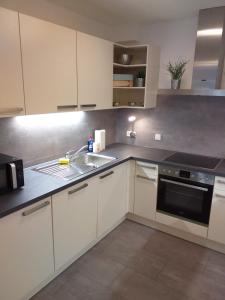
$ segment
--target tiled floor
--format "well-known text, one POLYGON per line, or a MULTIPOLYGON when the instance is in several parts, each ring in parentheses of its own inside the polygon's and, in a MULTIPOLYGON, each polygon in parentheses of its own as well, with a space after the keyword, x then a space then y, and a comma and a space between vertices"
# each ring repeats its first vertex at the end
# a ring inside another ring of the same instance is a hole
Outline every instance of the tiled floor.
POLYGON ((113 300, 159 300, 163 299, 170 300, 183 300, 187 299, 192 300, 225 300, 225 255, 215 252, 191 243, 135 223, 130 221, 126 221, 117 228, 52 282, 38 294, 31 299, 34 300, 113 300))

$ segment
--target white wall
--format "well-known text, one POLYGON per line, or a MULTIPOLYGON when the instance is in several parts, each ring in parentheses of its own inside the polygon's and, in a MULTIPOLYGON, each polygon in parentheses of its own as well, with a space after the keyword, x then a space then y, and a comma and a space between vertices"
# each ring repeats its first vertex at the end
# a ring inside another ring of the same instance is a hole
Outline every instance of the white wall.
POLYGON ((14 10, 39 18, 58 24, 76 29, 76 30, 80 31, 101 37, 107 39, 111 39, 112 35, 112 27, 95 21, 89 18, 82 16, 62 7, 51 3, 45 0, 0 0, 0 6, 10 9, 14 10))
POLYGON ((179 58, 183 58, 189 60, 188 66, 183 78, 182 83, 182 88, 191 88, 193 64, 195 49, 197 26, 197 17, 187 19, 168 22, 157 23, 148 27, 141 27, 140 34, 139 36, 141 40, 149 43, 150 42, 159 46, 161 50, 160 75, 159 88, 170 88, 170 78, 166 70, 166 66, 169 61, 173 61, 179 58))

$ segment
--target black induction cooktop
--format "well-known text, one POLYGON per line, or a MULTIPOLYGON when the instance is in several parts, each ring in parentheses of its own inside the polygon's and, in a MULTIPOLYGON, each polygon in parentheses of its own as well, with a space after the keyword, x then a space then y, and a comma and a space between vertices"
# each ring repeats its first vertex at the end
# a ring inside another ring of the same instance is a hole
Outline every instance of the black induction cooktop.
POLYGON ((197 167, 214 170, 217 166, 221 161, 221 159, 217 158, 210 157, 206 156, 196 155, 178 152, 174 154, 165 159, 164 161, 172 162, 175 163, 190 166, 197 167))

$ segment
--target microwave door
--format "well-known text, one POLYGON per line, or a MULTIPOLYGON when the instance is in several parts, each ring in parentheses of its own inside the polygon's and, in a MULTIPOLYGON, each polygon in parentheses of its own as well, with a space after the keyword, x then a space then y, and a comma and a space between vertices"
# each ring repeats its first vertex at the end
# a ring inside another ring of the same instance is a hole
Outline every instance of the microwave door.
POLYGON ((8 165, 10 170, 11 184, 12 189, 16 189, 18 188, 17 175, 16 167, 15 163, 9 163, 8 165))

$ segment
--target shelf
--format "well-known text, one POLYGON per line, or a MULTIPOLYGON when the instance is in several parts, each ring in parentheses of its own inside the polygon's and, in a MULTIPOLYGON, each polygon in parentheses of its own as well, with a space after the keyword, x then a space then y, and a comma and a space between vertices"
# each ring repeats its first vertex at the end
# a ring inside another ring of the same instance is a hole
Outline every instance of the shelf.
POLYGON ((114 109, 118 108, 116 109, 121 108, 126 108, 139 109, 143 109, 146 107, 142 106, 131 106, 125 105, 122 105, 118 106, 113 106, 114 109))
POLYGON ((182 89, 178 90, 166 89, 159 89, 158 91, 158 95, 170 95, 189 96, 225 96, 225 90, 213 89, 205 89, 201 88, 203 89, 182 89))
POLYGON ((148 65, 145 64, 140 64, 126 65, 121 64, 117 63, 113 63, 113 66, 117 67, 126 68, 132 68, 145 67, 148 65))
POLYGON ((146 88, 144 87, 113 87, 113 89, 130 89, 139 90, 143 90, 146 88))

